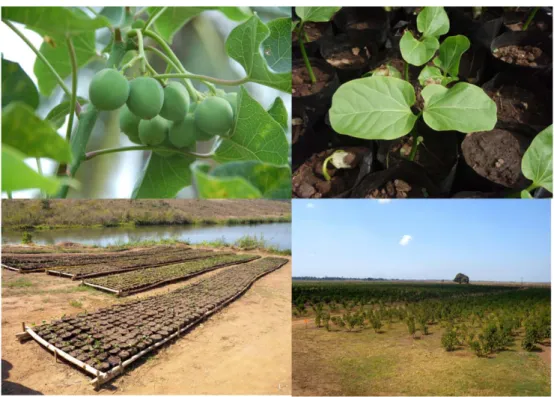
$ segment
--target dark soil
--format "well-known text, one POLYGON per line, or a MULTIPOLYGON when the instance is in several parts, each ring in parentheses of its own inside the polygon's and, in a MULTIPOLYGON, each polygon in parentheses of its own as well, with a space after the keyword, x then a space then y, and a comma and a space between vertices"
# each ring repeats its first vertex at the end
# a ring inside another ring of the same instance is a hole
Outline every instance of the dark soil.
POLYGON ((411 185, 405 181, 400 179, 396 179, 393 181, 388 181, 383 187, 379 189, 375 189, 369 192, 365 198, 405 198, 412 197, 410 194, 411 191, 417 192, 420 188, 411 185))
POLYGON ((359 171, 357 165, 368 149, 362 147, 342 148, 342 150, 352 153, 354 158, 352 160, 353 168, 349 169, 336 169, 332 164, 328 163, 327 168, 328 173, 331 178, 330 182, 324 179, 322 168, 324 160, 334 153, 337 149, 330 149, 326 151, 312 155, 310 159, 303 163, 293 175, 292 181, 293 197, 304 198, 313 198, 334 197, 343 194, 352 188, 358 177, 359 171))
POLYGON ((497 106, 497 116, 499 120, 506 122, 525 124, 548 124, 549 120, 544 120, 546 112, 543 101, 538 98, 533 92, 516 86, 503 86, 495 91, 486 91, 489 96, 494 100, 497 106))
POLYGON ((551 61, 547 54, 546 55, 541 48, 529 45, 524 46, 512 45, 501 47, 492 52, 494 56, 507 63, 516 65, 534 67, 548 65, 551 61))
POLYGON ((317 93, 324 89, 328 84, 332 77, 332 75, 328 74, 314 65, 311 66, 317 81, 314 85, 312 83, 306 66, 302 65, 301 67, 292 68, 292 83, 293 87, 292 92, 293 96, 299 97, 312 95, 317 93))
POLYGON ((362 50, 358 47, 353 47, 350 51, 346 50, 341 51, 337 53, 332 54, 331 56, 326 58, 327 62, 334 67, 339 69, 355 67, 361 67, 367 63, 367 59, 371 57, 369 50, 365 46, 362 50), (365 57, 361 54, 364 50, 367 57, 365 57))
POLYGON ((529 144, 529 140, 517 133, 506 130, 497 129, 487 132, 480 132, 467 135, 462 144, 462 152, 467 163, 475 172, 491 181, 509 188, 519 189, 527 187, 530 183, 522 174, 521 169, 521 160, 523 155, 529 144))
MULTIPOLYGON (((325 30, 330 26, 326 23, 307 22, 303 25, 303 29, 308 39, 308 42, 313 42, 318 40, 324 36, 325 30)), ((298 36, 296 30, 292 32, 292 42, 295 43, 298 41, 298 36)))

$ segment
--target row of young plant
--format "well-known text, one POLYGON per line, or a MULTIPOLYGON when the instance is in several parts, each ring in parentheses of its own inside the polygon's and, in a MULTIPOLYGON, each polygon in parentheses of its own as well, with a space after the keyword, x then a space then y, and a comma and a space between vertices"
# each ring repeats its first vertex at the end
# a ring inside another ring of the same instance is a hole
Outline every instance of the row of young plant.
MULTIPOLYGON (((481 196, 542 197, 552 194, 552 139, 551 92, 541 95, 552 78, 547 72, 551 66, 551 40, 546 33, 511 32, 494 39, 502 32, 498 26, 484 44, 471 29, 480 30, 469 23, 459 24, 459 9, 448 10, 454 18, 453 28, 456 34, 452 34, 450 17, 443 7, 425 7, 419 11, 412 8, 389 10, 331 7, 296 7, 299 21, 295 28, 301 59, 293 70, 293 108, 295 112, 296 140, 293 132, 293 164, 297 168, 293 175, 293 196, 303 198, 338 197, 400 198, 407 197, 481 196), (309 55, 306 41, 315 29, 321 34, 309 55), (529 54, 536 62, 525 64, 519 62, 529 54), (492 78, 486 71, 489 62, 491 72, 505 71, 492 78), (507 50, 523 53, 508 57, 501 55, 507 50), (310 56, 317 53, 317 46, 325 62, 310 56), (482 84, 486 75, 491 82, 482 84), (379 38, 379 28, 385 33, 379 38), (308 86, 313 90, 299 90, 308 86)), ((530 9, 531 19, 538 11, 530 9)))
MULTIPOLYGON (((550 338, 551 326, 550 317, 550 290, 546 288, 534 288, 534 289, 511 291, 468 297, 453 297, 440 300, 426 300, 415 303, 370 303, 362 304, 358 301, 345 301, 340 307, 333 301, 326 305, 322 302, 310 304, 315 320, 315 325, 330 331, 332 326, 349 331, 371 328, 377 333, 384 332, 384 328, 391 329, 394 323, 405 325, 407 333, 415 339, 428 335, 430 325, 437 325, 444 330, 441 337, 441 343, 446 351, 452 351, 465 346, 481 358, 505 349, 512 345, 517 336, 521 336, 521 346, 530 352, 536 348, 536 344, 550 338)), ((299 303, 292 309, 295 316, 307 316, 309 312, 305 304, 299 303)))
POLYGON ((287 262, 285 258, 267 257, 250 263, 230 268, 197 282, 167 293, 139 299, 89 312, 85 312, 74 316, 64 316, 60 319, 34 326, 33 330, 42 338, 63 351, 98 370, 105 372, 117 366, 123 361, 143 351, 154 344, 207 315, 224 304, 248 287, 254 280, 267 272, 275 270, 287 262))
POLYGON ((149 152, 148 160, 129 195, 133 198, 174 198, 179 191, 194 184, 198 198, 290 198, 290 173, 287 138, 288 114, 281 96, 273 95, 273 102, 267 110, 246 91, 245 83, 255 83, 287 93, 291 92, 290 63, 290 17, 275 18, 266 23, 248 7, 104 7, 99 10, 89 7, 3 7, 2 20, 37 56, 34 70, 38 81, 38 88, 17 62, 3 60, 2 159, 2 189, 10 198, 14 191, 37 188, 47 197, 66 198, 70 188, 80 189, 75 176, 83 163, 97 157, 127 151, 149 152), (232 22, 240 22, 225 39, 224 54, 226 62, 234 61, 243 68, 240 79, 228 80, 189 72, 171 47, 175 35, 190 21, 205 11, 219 11, 232 22), (90 150, 89 140, 103 112, 119 112, 120 129, 134 145, 90 150), (94 59, 104 64, 90 82, 87 98, 78 97, 78 71, 94 59), (66 96, 45 118, 36 113, 40 101, 39 92, 46 97, 52 96, 58 85, 66 96), (60 164, 54 176, 44 174, 40 161, 46 157, 60 164), (21 25, 45 38, 40 48, 36 48, 21 30, 21 25), (214 143, 208 152, 197 152, 196 145, 204 140, 214 143), (108 43, 97 42, 96 33, 108 35, 108 43), (153 57, 163 62, 163 71, 153 67, 153 57), (36 159, 37 172, 26 163, 25 159, 36 159), (65 139, 56 132, 67 121, 65 139), (70 87, 63 80, 72 76, 70 87), (200 84, 205 90, 198 89, 192 82, 200 84), (227 92, 221 88, 235 89, 227 92))
POLYGON ((219 267, 248 262, 260 258, 258 255, 242 255, 228 254, 184 262, 157 267, 140 269, 127 272, 87 279, 86 281, 87 285, 94 285, 108 288, 123 293, 131 293, 135 290, 141 289, 171 281, 186 278, 192 275, 219 267))

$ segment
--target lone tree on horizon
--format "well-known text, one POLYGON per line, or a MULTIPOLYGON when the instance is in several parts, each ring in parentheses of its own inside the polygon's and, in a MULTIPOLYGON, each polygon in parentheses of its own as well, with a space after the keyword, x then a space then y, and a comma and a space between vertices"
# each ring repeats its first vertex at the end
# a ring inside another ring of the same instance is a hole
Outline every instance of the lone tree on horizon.
POLYGON ((469 277, 466 275, 462 273, 458 273, 455 277, 453 281, 458 283, 459 284, 463 284, 461 283, 468 284, 469 284, 469 277))

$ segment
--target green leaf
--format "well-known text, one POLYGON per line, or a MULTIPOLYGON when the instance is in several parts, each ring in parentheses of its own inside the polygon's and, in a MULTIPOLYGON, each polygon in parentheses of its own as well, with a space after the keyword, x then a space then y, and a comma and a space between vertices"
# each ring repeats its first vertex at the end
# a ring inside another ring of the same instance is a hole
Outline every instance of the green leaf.
POLYGON ((124 23, 125 19, 125 12, 124 7, 103 7, 100 13, 100 14, 108 19, 112 25, 116 26, 120 26, 124 23))
POLYGON ((221 12, 228 18, 234 21, 243 21, 247 19, 253 15, 253 13, 250 7, 218 7, 221 12))
POLYGON ((288 164, 289 145, 282 127, 260 104, 249 95, 245 88, 241 87, 237 103, 237 120, 229 138, 222 138, 214 157, 216 161, 222 163, 245 160, 254 160, 274 164, 288 164))
POLYGON ((178 192, 187 186, 191 185, 191 174, 190 165, 194 162, 194 158, 186 156, 177 155, 170 157, 165 157, 152 153, 147 163, 141 172, 133 190, 132 195, 132 199, 159 198, 175 198, 178 192))
POLYGON ((522 190, 520 194, 520 197, 523 199, 533 199, 533 197, 529 191, 527 190, 522 190))
MULTIPOLYGON (((72 74, 72 69, 67 44, 64 36, 50 36, 41 44, 40 51, 54 68, 63 80, 72 74)), ((78 68, 87 64, 96 57, 95 40, 95 32, 86 32, 72 37, 73 43, 75 49, 78 68)), ((34 72, 37 78, 40 93, 45 96, 50 96, 58 83, 54 76, 41 60, 37 58, 34 65, 34 72)))
POLYGON ((290 93, 292 88, 291 72, 277 73, 270 69, 261 49, 262 43, 269 37, 270 31, 268 27, 255 15, 245 22, 233 29, 228 37, 225 45, 228 55, 242 65, 246 72, 248 81, 254 82, 284 91, 290 93))
MULTIPOLYGON (((51 122, 54 128, 58 129, 62 127, 64 123, 66 118, 69 114, 70 110, 70 101, 66 100, 53 108, 48 114, 45 119, 46 120, 51 122)), ((81 106, 84 106, 89 101, 81 97, 77 97, 78 101, 81 106)))
POLYGON ((439 42, 436 38, 431 36, 422 38, 421 41, 415 38, 410 31, 406 30, 403 35, 400 41, 400 48, 403 59, 410 64, 417 66, 420 66, 428 62, 439 48, 439 42))
POLYGON ((281 125, 284 130, 287 130, 288 126, 288 114, 285 106, 283 100, 279 97, 277 97, 272 105, 268 110, 269 115, 276 121, 281 125))
POLYGON ((419 83, 423 86, 434 84, 442 84, 443 76, 440 70, 436 67, 426 65, 419 74, 418 79, 419 83))
POLYGON ((61 181, 56 178, 42 176, 24 162, 25 158, 23 154, 10 146, 2 144, 2 192, 9 192, 37 188, 44 190, 49 194, 53 194, 58 190, 61 185, 61 181))
POLYGON ((488 131, 494 128, 497 120, 496 111, 496 105, 492 99, 480 88, 474 85, 468 83, 462 82, 449 89, 438 85, 429 85, 422 90, 422 97, 424 98, 425 104, 423 111, 423 117, 426 123, 433 129, 439 131, 445 131, 454 130, 466 133, 482 131, 488 131))
POLYGON ((536 136, 522 158, 522 172, 525 177, 533 182, 534 185, 542 187, 553 193, 552 163, 553 149, 552 151, 553 139, 553 133, 552 124, 536 136))
POLYGON ((431 37, 438 37, 447 33, 450 27, 448 15, 447 14, 443 7, 425 7, 419 14, 417 18, 417 28, 419 32, 423 33, 424 36, 431 37))
POLYGON ((290 72, 292 63, 291 64, 292 54, 291 33, 290 29, 291 23, 291 18, 281 18, 270 21, 267 25, 270 31, 270 35, 263 43, 263 50, 264 56, 268 65, 273 71, 280 72, 290 72))
POLYGON ((353 80, 341 85, 333 96, 331 108, 329 112, 331 125, 336 132, 364 139, 380 139, 391 140, 405 135, 411 131, 417 118, 412 112, 410 108, 415 102, 415 93, 413 87, 406 81, 394 77, 374 76, 372 77, 353 80))
POLYGON ((25 72, 18 63, 7 60, 2 57, 2 108, 13 102, 19 101, 25 103, 34 110, 39 106, 39 97, 37 89, 35 85, 29 76, 25 72))
POLYGON ((69 145, 56 131, 50 123, 39 118, 29 106, 20 102, 15 102, 4 108, 2 114, 2 143, 10 146, 21 152, 28 157, 36 157, 40 158, 45 157, 53 159, 61 163, 69 163, 72 157, 69 145))
POLYGON ((342 7, 296 7, 295 10, 298 17, 305 22, 309 21, 314 22, 327 22, 331 20, 335 13, 339 11, 342 7))
POLYGON ((209 165, 202 164, 192 165, 193 173, 195 180, 195 186, 200 198, 252 198, 285 199, 291 199, 291 172, 289 166, 279 166, 253 161, 246 161, 242 162, 234 162, 221 165, 209 172, 209 165))
POLYGON ((110 26, 110 22, 106 17, 100 16, 93 19, 89 18, 86 14, 81 11, 63 7, 2 7, 2 19, 5 19, 23 24, 30 29, 55 35, 77 34, 85 32, 93 32, 97 29, 110 26))
MULTIPOLYGON (((376 76, 395 77, 401 79, 402 79, 402 75, 400 71, 393 66, 389 64, 386 64, 368 73, 367 75, 372 76, 376 76)), ((362 76, 365 77, 367 76, 362 76)))
POLYGON ((462 54, 468 50, 470 46, 470 41, 466 36, 460 35, 447 37, 441 44, 439 50, 439 55, 435 63, 439 67, 450 76, 457 77, 459 69, 459 66, 462 54))

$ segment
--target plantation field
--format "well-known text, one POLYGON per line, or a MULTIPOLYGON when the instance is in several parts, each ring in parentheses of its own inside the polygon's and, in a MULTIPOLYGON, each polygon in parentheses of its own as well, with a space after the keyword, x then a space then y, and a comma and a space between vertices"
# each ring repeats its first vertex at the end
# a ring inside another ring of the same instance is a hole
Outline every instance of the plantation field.
POLYGON ((293 395, 550 395, 550 288, 537 288, 491 285, 468 285, 413 283, 321 282, 293 282, 293 395))
MULTIPOLYGON (((132 298, 119 298, 76 284, 65 278, 53 277, 38 273, 22 274, 2 269, 3 317, 3 366, 8 377, 3 383, 3 392, 12 394, 36 391, 43 393, 96 394, 88 383, 92 378, 63 362, 56 363, 52 354, 32 341, 20 345, 13 336, 21 330, 22 312, 29 326, 46 335, 44 325, 50 324, 50 334, 60 331, 58 344, 67 350, 81 350, 81 358, 94 353, 99 361, 107 351, 109 360, 110 356, 125 357, 170 332, 183 320, 183 325, 201 316, 201 310, 210 311, 249 285, 260 272, 270 271, 283 262, 263 258, 253 262, 217 269, 190 279, 148 292, 139 293, 132 298), (79 327, 79 335, 89 334, 93 337, 111 338, 115 341, 76 347, 83 340, 74 335, 79 327), (142 322, 142 327, 148 335, 135 344, 132 337, 137 321, 142 322), (96 321, 99 328, 86 329, 96 321), (90 352, 83 350, 87 346, 93 347, 90 352), (112 343, 111 349, 106 351, 107 343, 112 343)), ((202 393, 219 394, 231 389, 244 394, 290 394, 290 320, 288 308, 290 304, 290 263, 258 280, 240 297, 180 338, 173 343, 135 362, 124 376, 115 379, 99 394, 157 394, 202 393), (245 376, 252 377, 252 382, 238 381, 245 376), (272 345, 271 351, 265 348, 272 345)), ((220 252, 234 252, 228 249, 220 252)))

